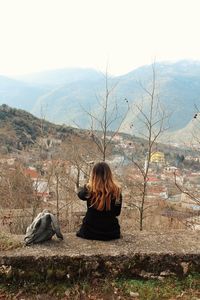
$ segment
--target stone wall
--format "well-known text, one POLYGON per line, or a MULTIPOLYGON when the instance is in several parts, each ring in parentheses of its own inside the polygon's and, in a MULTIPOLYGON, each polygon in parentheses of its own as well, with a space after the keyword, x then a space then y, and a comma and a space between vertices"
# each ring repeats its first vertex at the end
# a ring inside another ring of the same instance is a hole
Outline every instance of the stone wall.
MULTIPOLYGON (((120 239, 107 242, 86 240, 76 237, 74 233, 66 235, 64 241, 54 240, 38 245, 26 247, 25 246, 12 250, 0 252, 0 281, 17 280, 30 280, 34 281, 41 280, 56 280, 75 281, 81 279, 86 279, 112 277, 125 277, 134 278, 136 277, 149 278, 172 276, 185 276, 192 273, 200 273, 200 236, 199 232, 185 231, 175 231, 171 232, 134 232, 133 234, 125 235, 120 239)), ((17 238, 22 240, 22 236, 17 238)))

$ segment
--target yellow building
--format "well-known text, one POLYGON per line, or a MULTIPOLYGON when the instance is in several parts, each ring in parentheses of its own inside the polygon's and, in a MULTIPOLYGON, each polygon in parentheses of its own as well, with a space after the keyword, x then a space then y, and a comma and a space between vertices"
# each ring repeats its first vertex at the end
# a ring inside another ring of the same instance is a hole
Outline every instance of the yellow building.
POLYGON ((151 155, 151 160, 150 160, 151 162, 164 164, 165 162, 165 156, 163 152, 157 151, 155 153, 154 151, 151 155))

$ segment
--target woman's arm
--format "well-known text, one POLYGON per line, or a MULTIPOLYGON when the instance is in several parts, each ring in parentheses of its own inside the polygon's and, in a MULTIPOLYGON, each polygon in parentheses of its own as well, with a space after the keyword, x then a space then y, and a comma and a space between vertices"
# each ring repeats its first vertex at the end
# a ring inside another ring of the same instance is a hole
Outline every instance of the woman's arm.
POLYGON ((87 187, 84 185, 83 187, 79 188, 78 193, 77 192, 78 197, 82 200, 88 200, 89 198, 89 193, 87 187))
POLYGON ((115 216, 119 216, 121 212, 122 200, 122 195, 120 192, 120 198, 115 200, 114 209, 115 216))

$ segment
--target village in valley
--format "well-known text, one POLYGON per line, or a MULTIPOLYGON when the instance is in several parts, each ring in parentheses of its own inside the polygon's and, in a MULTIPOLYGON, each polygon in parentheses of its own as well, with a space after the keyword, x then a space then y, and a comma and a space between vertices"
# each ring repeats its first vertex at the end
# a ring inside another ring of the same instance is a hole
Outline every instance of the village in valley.
MULTIPOLYGON (((182 148, 170 147, 158 143, 148 162, 145 154, 145 143, 139 142, 137 138, 118 133, 113 136, 107 161, 111 167, 119 184, 122 188, 123 200, 123 208, 120 218, 122 230, 129 233, 140 228, 142 222, 142 230, 160 230, 183 229, 196 230, 200 228, 200 157, 188 150, 184 152, 182 148), (148 164, 148 176, 144 179, 144 172, 148 164)), ((0 160, 1 176, 0 186, 1 192, 0 223, 7 232, 18 234, 24 234, 26 228, 40 210, 47 209, 57 215, 62 228, 63 232, 76 231, 85 214, 86 208, 84 201, 80 201, 77 196, 77 191, 79 187, 87 183, 93 164, 98 160, 98 156, 91 155, 92 150, 96 151, 94 146, 88 142, 82 147, 78 147, 81 143, 79 138, 75 138, 74 143, 66 144, 61 139, 52 137, 38 139, 39 148, 35 145, 22 151, 2 155, 0 160)))

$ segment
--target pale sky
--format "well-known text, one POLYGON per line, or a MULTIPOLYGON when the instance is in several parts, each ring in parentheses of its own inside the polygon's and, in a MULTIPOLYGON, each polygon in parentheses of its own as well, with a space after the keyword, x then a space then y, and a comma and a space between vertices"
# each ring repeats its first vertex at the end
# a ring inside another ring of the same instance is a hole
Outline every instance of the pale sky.
POLYGON ((127 73, 139 66, 151 63, 155 60, 158 61, 188 59, 200 60, 200 0, 0 0, 0 75, 13 75, 53 69, 73 67, 88 67, 104 71, 108 62, 109 72, 116 75, 127 73))

